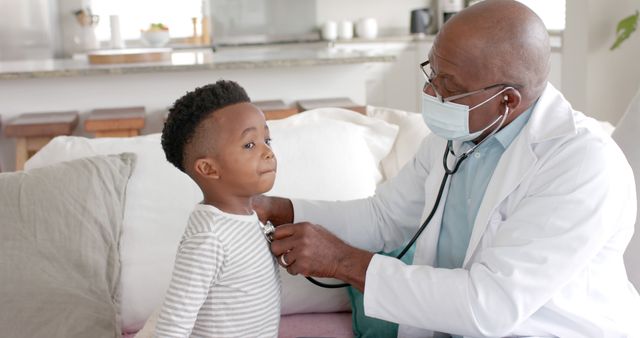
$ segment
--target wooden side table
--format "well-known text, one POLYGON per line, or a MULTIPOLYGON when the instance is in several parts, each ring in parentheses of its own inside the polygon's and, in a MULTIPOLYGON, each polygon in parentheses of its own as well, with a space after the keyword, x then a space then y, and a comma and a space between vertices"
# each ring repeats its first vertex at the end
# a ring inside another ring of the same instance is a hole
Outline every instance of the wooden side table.
POLYGON ((265 119, 270 120, 282 119, 298 113, 299 112, 298 108, 289 106, 285 104, 282 100, 269 100, 267 101, 258 101, 252 102, 253 104, 262 110, 265 115, 265 119))
POLYGON ((327 98, 319 99, 301 100, 297 101, 298 106, 301 111, 311 110, 311 109, 327 107, 335 107, 347 109, 355 111, 362 114, 366 115, 366 106, 354 103, 351 99, 344 97, 338 97, 336 98, 327 98))
POLYGON ((32 156, 52 139, 53 137, 61 135, 71 135, 78 123, 78 111, 68 111, 65 112, 27 113, 21 115, 8 123, 4 130, 6 136, 16 138, 16 170, 22 170, 27 159, 32 156))
POLYGON ((144 127, 145 123, 146 109, 140 105, 133 107, 112 108, 104 109, 95 109, 91 111, 84 124, 85 131, 95 133, 95 137, 128 137, 140 135, 140 130, 144 127))

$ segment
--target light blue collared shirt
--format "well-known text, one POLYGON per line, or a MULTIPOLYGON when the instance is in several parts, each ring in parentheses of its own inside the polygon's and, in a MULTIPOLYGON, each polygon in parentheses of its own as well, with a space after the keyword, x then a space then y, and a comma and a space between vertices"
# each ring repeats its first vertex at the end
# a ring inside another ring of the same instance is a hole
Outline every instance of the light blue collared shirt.
MULTIPOLYGON (((436 266, 443 268, 461 268, 463 263, 476 217, 486 189, 501 156, 523 128, 529 119, 535 104, 501 130, 483 143, 461 163, 458 172, 452 175, 448 193, 445 204, 442 224, 439 236, 437 251, 436 266)), ((469 141, 461 144, 455 153, 461 153, 471 148, 474 144, 469 141)))

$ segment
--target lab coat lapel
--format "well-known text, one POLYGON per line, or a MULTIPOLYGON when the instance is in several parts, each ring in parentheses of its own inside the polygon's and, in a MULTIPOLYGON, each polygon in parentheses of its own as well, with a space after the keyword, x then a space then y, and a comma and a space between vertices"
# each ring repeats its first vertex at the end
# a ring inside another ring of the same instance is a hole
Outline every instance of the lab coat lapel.
MULTIPOLYGON (((432 219, 419 239, 414 256, 414 264, 418 264, 435 265, 439 235, 441 229, 441 225, 444 207, 448 192, 448 188, 451 182, 450 177, 447 181, 444 191, 437 209, 432 219)), ((434 155, 436 165, 434 165, 431 173, 427 179, 425 194, 425 207, 422 214, 421 220, 425 220, 435 203, 439 186, 445 173, 444 169, 441 164, 442 154, 446 146, 446 141, 439 138, 434 140, 432 147, 433 152, 438 155, 434 155)), ((452 167, 454 163, 454 158, 450 155, 448 163, 452 167)))
POLYGON ((477 214, 463 265, 467 264, 489 224, 490 218, 494 211, 503 200, 507 198, 515 189, 527 174, 535 162, 536 158, 531 149, 528 139, 523 135, 519 135, 514 142, 505 152, 501 158, 492 176, 477 214))
POLYGON ((490 222, 490 218, 500 204, 511 194, 527 175, 534 166, 537 159, 533 150, 533 144, 549 139, 575 132, 575 124, 571 107, 561 94, 549 83, 538 101, 527 124, 502 156, 486 189, 484 197, 477 214, 467 250, 463 266, 467 265, 476 249, 490 222))

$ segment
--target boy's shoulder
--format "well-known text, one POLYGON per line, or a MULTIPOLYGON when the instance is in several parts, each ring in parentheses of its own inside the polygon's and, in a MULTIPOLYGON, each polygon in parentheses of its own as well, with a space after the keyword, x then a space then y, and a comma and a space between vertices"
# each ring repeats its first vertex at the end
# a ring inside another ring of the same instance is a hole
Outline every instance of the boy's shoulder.
POLYGON ((215 226, 224 215, 224 214, 214 207, 203 204, 197 204, 192 211, 189 217, 189 220, 185 229, 185 236, 191 236, 202 233, 213 233, 215 230, 215 226))
POLYGON ((224 212, 211 205, 201 203, 196 205, 191 213, 184 235, 186 237, 190 237, 195 235, 204 233, 213 235, 215 234, 223 236, 226 232, 234 232, 247 227, 238 225, 243 224, 255 224, 258 220, 256 214, 250 215, 235 215, 224 212))

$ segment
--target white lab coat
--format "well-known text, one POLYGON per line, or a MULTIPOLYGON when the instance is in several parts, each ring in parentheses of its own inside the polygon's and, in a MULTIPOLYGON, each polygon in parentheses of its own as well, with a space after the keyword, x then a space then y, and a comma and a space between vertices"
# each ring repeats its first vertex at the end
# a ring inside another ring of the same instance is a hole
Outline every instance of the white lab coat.
MULTIPOLYGON (((462 270, 433 268, 446 194, 433 219, 418 240, 413 265, 408 266, 393 258, 375 254, 367 270, 364 297, 365 315, 400 323, 398 337, 429 337, 433 330, 475 337, 494 336, 618 337, 640 335, 640 296, 628 281, 623 263, 623 253, 632 235, 636 212, 635 185, 631 169, 619 148, 594 120, 574 110, 556 89, 548 85, 523 130, 504 153, 494 172, 477 215, 462 270)), ((407 164, 395 178, 379 187, 374 197, 363 200, 335 203, 294 200, 295 221, 308 220, 322 225, 352 245, 372 251, 395 249, 412 236, 433 205, 444 171, 441 161, 446 141, 430 134, 423 142, 414 159, 407 164)))

